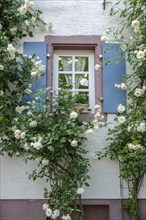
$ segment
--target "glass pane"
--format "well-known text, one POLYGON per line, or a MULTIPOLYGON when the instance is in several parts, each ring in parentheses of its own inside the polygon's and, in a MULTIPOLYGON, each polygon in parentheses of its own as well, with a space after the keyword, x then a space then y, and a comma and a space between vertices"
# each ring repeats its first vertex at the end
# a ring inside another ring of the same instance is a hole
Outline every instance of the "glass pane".
POLYGON ((89 93, 87 92, 76 92, 75 97, 75 103, 89 104, 89 93))
POLYGON ((81 72, 86 71, 87 73, 88 69, 88 57, 75 57, 75 71, 78 72, 76 71, 81 72))
POLYGON ((66 86, 70 84, 70 87, 68 88, 72 88, 72 75, 70 74, 59 74, 59 83, 58 81, 59 88, 64 88, 66 86))
POLYGON ((72 71, 72 57, 66 57, 60 56, 59 59, 59 68, 58 66, 59 71, 72 71))
POLYGON ((88 89, 89 87, 89 82, 88 77, 89 79, 88 74, 76 74, 75 77, 75 88, 78 89, 88 89))

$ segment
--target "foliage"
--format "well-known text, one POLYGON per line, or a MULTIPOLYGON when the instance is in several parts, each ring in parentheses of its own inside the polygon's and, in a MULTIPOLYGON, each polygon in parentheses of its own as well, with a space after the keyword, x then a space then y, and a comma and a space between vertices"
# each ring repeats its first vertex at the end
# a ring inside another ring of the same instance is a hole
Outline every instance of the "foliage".
MULTIPOLYGON (((101 152, 96 152, 96 156, 100 159, 103 157, 108 156, 113 160, 119 160, 121 164, 120 176, 127 182, 129 191, 129 198, 128 202, 124 205, 124 209, 128 214, 133 216, 135 220, 140 220, 140 214, 138 206, 138 196, 139 192, 146 169, 146 113, 145 105, 146 95, 146 76, 145 72, 146 68, 146 22, 145 18, 146 12, 146 6, 144 0, 131 0, 127 1, 126 0, 122 1, 117 1, 111 11, 112 16, 116 14, 120 16, 121 21, 118 29, 112 32, 112 28, 107 29, 107 34, 113 34, 115 41, 121 44, 121 48, 125 51, 126 55, 128 61, 132 67, 133 71, 126 76, 124 86, 122 89, 127 89, 127 96, 128 100, 127 113, 124 112, 125 108, 120 105, 118 108, 119 112, 116 119, 119 123, 112 129, 109 128, 109 135, 108 139, 109 143, 107 147, 101 152), (127 34, 127 27, 129 31, 127 34)), ((119 88, 118 84, 114 85, 119 88)))
MULTIPOLYGON (((97 131, 99 126, 80 121, 79 117, 81 110, 77 111, 74 107, 74 99, 69 90, 63 89, 56 94, 52 94, 49 89, 37 91, 32 95, 31 85, 39 82, 38 81, 44 71, 44 67, 41 61, 36 59, 35 55, 31 56, 27 56, 18 52, 19 45, 18 41, 22 38, 28 36, 32 37, 34 28, 42 28, 46 24, 40 19, 41 11, 37 10, 33 10, 33 2, 26 0, 4 0, 0 2, 0 13, 2 18, 0 25, 0 61, 0 106, 1 110, 0 115, 0 154, 3 155, 7 154, 11 157, 15 156, 23 158, 26 162, 29 160, 38 160, 38 167, 28 176, 34 180, 38 178, 45 178, 49 185, 50 183, 51 190, 45 189, 44 196, 48 202, 42 206, 45 211, 46 217, 53 219, 57 219, 60 215, 62 219, 71 220, 70 214, 74 210, 80 212, 80 219, 82 219, 83 213, 81 202, 81 194, 84 192, 83 187, 84 185, 88 186, 88 177, 89 162, 86 156, 87 152, 84 147, 86 136, 93 132, 93 125, 97 131), (76 203, 79 199, 80 209, 76 203), (31 98, 31 101, 25 101, 31 98)), ((100 106, 96 106, 96 112, 95 119, 102 119, 100 106)), ((83 83, 89 83, 84 80, 83 83)))
POLYGON ((30 73, 35 67, 35 61, 28 57, 26 58, 17 50, 19 46, 18 40, 26 36, 33 36, 32 32, 34 28, 41 26, 46 24, 40 19, 41 11, 32 9, 33 3, 28 1, 8 0, 0 1, 0 6, 1 4, 0 11, 1 16, 0 29, 0 104, 1 108, 0 117, 0 130, 2 130, 10 124, 11 124, 11 119, 14 113, 14 108, 20 103, 25 92, 24 92, 27 87, 28 81, 32 79, 30 73))

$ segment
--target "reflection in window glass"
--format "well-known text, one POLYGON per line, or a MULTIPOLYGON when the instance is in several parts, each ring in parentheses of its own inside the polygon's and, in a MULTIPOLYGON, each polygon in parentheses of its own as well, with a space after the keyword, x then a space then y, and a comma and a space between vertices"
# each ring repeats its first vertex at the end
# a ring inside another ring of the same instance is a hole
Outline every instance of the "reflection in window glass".
POLYGON ((88 86, 84 86, 80 84, 80 81, 84 78, 88 80, 89 83, 88 74, 76 74, 75 77, 75 88, 78 89, 88 89, 89 88, 89 84, 88 86))
POLYGON ((72 57, 66 57, 60 56, 59 59, 59 68, 58 66, 59 71, 72 71, 72 57))
POLYGON ((59 74, 59 80, 58 85, 59 83, 59 88, 63 87, 61 88, 65 87, 68 83, 68 86, 70 84, 72 88, 72 75, 70 74, 59 74))
POLYGON ((88 57, 75 57, 75 71, 78 72, 82 72, 86 71, 87 73, 88 69, 88 57))

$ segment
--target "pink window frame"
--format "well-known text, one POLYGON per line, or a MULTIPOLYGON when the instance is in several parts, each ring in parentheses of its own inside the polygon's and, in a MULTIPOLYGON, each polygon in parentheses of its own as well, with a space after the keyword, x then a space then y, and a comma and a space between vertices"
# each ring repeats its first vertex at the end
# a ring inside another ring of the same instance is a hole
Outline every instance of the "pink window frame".
MULTIPOLYGON (((52 36, 49 35, 45 36, 45 41, 48 45, 47 52, 47 59, 48 57, 47 66, 47 87, 51 87, 52 89, 53 75, 53 56, 54 50, 93 50, 94 54, 94 64, 98 63, 98 64, 102 65, 102 60, 100 56, 102 53, 102 43, 100 37, 102 36, 94 36, 96 35, 88 36, 52 36)), ((100 104, 102 108, 102 102, 103 92, 102 88, 103 84, 102 75, 102 68, 98 69, 100 70, 95 70, 94 68, 95 86, 95 104, 100 104)))

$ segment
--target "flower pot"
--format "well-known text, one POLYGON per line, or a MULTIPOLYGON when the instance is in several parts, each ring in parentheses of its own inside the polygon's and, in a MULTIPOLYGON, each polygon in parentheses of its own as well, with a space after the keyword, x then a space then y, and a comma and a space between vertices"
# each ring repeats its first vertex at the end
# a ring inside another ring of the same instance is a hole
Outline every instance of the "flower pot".
POLYGON ((74 105, 77 110, 83 109, 83 112, 87 112, 89 107, 89 105, 88 104, 76 103, 74 105))

